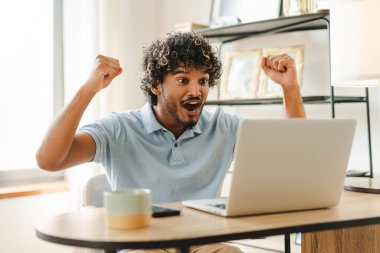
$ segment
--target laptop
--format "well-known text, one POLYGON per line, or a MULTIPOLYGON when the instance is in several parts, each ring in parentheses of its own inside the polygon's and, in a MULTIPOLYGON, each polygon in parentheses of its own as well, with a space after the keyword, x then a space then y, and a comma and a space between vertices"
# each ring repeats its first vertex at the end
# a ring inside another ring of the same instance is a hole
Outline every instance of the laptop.
POLYGON ((243 120, 240 125, 237 136, 230 188, 226 198, 205 199, 184 201, 182 205, 223 216, 238 216, 333 207, 339 203, 343 187, 356 125, 356 120, 330 119, 318 120, 296 119, 289 119, 285 120, 243 120))

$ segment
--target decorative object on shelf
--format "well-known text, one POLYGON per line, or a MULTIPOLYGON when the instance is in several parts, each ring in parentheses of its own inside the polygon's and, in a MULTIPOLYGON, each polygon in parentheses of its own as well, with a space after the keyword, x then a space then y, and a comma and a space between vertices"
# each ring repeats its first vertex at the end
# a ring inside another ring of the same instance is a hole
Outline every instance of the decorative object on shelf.
MULTIPOLYGON (((286 53, 294 59, 297 71, 297 77, 300 87, 302 87, 303 79, 302 81, 302 76, 304 61, 304 46, 300 45, 301 46, 297 46, 278 48, 265 48, 261 51, 263 56, 283 54, 286 53)), ((257 90, 257 98, 269 98, 282 97, 283 95, 281 86, 274 82, 269 78, 266 75, 264 71, 260 72, 259 86, 257 90)))
POLYGON ((223 99, 251 98, 255 98, 258 85, 260 69, 261 55, 261 50, 252 50, 248 51, 236 51, 227 53, 226 58, 224 65, 224 70, 221 82, 220 91, 220 98, 223 99))
POLYGON ((176 32, 188 32, 197 30, 207 28, 209 27, 207 25, 195 23, 190 22, 188 23, 176 24, 175 27, 174 26, 176 32))
POLYGON ((234 16, 220 16, 222 17, 218 17, 211 20, 210 24, 210 28, 216 28, 228 26, 236 25, 241 23, 241 21, 238 17, 234 16))
POLYGON ((283 0, 282 3, 282 15, 284 16, 288 16, 301 15, 315 13, 317 12, 317 0, 283 0))
POLYGON ((281 13, 281 0, 233 0, 235 1, 227 0, 213 0, 210 21, 210 27, 214 28, 238 24, 239 23, 246 23, 263 20, 274 19, 279 17, 281 13), (236 23, 232 23, 233 20, 236 23))
POLYGON ((347 178, 346 182, 345 189, 349 190, 376 193, 380 193, 380 181, 373 178, 372 152, 368 87, 380 87, 380 52, 379 48, 380 42, 380 34, 377 29, 380 22, 380 17, 379 13, 380 7, 380 1, 376 0, 362 0, 360 1, 340 1, 332 4, 330 8, 331 20, 330 24, 331 30, 331 74, 333 89, 334 86, 355 87, 365 87, 366 93, 366 102, 367 118, 369 153, 369 178, 347 178))

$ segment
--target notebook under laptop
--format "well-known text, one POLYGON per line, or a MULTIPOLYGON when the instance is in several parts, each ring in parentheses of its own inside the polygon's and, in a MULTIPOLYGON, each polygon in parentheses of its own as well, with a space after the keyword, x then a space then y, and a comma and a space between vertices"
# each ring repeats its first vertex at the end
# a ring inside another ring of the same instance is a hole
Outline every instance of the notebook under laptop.
POLYGON ((290 119, 286 120, 244 120, 239 127, 235 151, 234 164, 228 198, 222 198, 184 201, 183 205, 224 216, 235 216, 323 208, 331 207, 338 204, 342 193, 346 170, 350 154, 356 124, 355 120, 342 120, 338 119, 322 120, 290 119))

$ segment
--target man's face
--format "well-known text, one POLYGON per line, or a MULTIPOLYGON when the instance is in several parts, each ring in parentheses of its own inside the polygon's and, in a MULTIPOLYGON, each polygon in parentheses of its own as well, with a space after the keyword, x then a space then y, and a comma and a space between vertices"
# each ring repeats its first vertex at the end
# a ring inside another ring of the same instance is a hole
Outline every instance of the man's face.
POLYGON ((170 130, 173 130, 170 128, 180 128, 185 129, 188 127, 194 126, 198 120, 209 91, 209 74, 205 73, 205 70, 201 68, 199 69, 187 69, 183 67, 180 67, 175 70, 173 74, 170 73, 165 76, 162 84, 158 85, 158 87, 154 89, 154 93, 157 95, 158 103, 155 107, 155 112, 158 119, 164 126, 170 130))

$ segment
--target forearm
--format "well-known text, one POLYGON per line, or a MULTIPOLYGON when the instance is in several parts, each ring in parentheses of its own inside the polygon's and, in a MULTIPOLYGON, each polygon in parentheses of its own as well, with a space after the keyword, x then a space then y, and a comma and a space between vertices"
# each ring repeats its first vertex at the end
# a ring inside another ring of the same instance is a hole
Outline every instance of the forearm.
POLYGON ((65 161, 65 159, 68 155, 72 146, 75 134, 80 121, 86 108, 96 93, 84 85, 80 89, 66 108, 61 112, 52 125, 45 137, 36 154, 36 158, 39 166, 44 169, 53 171, 54 170, 58 170, 65 161))
POLYGON ((282 86, 283 92, 284 103, 287 115, 290 118, 306 118, 303 102, 298 83, 297 78, 297 73, 295 63, 291 57, 286 54, 282 54, 280 55, 274 55, 266 57, 262 57, 261 66, 264 71, 269 78, 275 82, 282 86))
POLYGON ((298 85, 294 85, 296 86, 287 87, 283 87, 283 96, 284 104, 288 119, 289 118, 304 118, 307 116, 306 115, 302 98, 300 90, 298 85))

